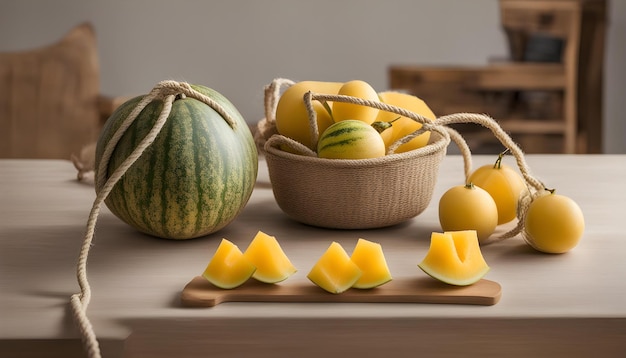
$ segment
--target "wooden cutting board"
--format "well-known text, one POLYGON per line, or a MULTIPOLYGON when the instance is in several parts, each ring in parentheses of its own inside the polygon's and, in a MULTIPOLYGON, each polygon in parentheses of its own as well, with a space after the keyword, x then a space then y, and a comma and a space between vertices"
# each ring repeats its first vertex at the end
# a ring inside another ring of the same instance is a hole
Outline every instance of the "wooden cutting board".
POLYGON ((406 279, 395 279, 379 287, 367 290, 351 289, 340 294, 332 294, 327 292, 310 282, 291 283, 287 281, 277 284, 265 284, 251 279, 245 284, 234 289, 227 290, 218 288, 214 286, 201 276, 196 276, 184 288, 181 295, 182 305, 189 307, 212 307, 224 302, 333 302, 356 303, 430 303, 480 305, 495 305, 501 297, 501 286, 496 282, 483 279, 473 285, 465 286, 453 286, 435 280, 429 277, 425 277, 406 279))

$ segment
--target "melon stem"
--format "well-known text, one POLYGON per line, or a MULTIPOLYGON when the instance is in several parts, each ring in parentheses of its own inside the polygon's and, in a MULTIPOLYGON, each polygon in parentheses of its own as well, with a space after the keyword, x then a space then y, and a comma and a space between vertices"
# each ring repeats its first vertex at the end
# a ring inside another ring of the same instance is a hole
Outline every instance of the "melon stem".
POLYGON ((380 133, 391 127, 392 127, 392 123, 396 121, 401 118, 400 116, 390 121, 375 121, 370 125, 380 133))
POLYGON ((506 148, 505 150, 500 153, 499 154, 497 159, 494 164, 493 168, 496 169, 501 169, 501 166, 504 155, 508 152, 509 152, 509 148, 506 148))

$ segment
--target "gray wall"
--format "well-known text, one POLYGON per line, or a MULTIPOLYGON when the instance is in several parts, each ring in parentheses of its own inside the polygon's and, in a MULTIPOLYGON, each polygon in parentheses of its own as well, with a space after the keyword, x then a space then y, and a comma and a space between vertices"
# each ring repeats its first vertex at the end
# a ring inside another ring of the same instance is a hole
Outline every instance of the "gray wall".
MULTIPOLYGON (((500 29, 497 0, 397 0, 375 1, 339 0, 300 1, 294 0, 174 0, 0 0, 0 51, 23 50, 55 41, 74 25, 87 20, 95 25, 98 35, 102 74, 102 92, 111 95, 127 95, 145 93, 159 80, 172 79, 207 85, 226 95, 240 110, 249 122, 257 122, 263 115, 263 86, 277 76, 297 80, 305 79, 343 81, 359 78, 368 81, 378 90, 387 89, 387 66, 394 63, 412 63, 424 65, 483 65, 489 58, 506 56, 506 42, 500 29)), ((605 105, 605 153, 626 153, 626 120, 620 107, 626 88, 626 47, 620 37, 626 34, 626 0, 613 0, 610 7, 606 60, 605 105)))

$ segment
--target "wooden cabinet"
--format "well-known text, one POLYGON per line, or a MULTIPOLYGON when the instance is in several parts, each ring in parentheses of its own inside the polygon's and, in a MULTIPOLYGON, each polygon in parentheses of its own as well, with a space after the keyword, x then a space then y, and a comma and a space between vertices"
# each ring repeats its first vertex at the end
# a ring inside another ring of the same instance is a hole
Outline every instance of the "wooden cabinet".
MULTIPOLYGON (((606 0, 500 0, 501 19, 510 49, 510 59, 479 67, 469 67, 394 65, 389 68, 390 87, 407 91, 424 99, 439 116, 459 112, 485 113, 495 118, 527 152, 586 153, 602 153, 602 101, 606 0)), ((488 148, 482 152, 500 149, 492 145, 493 137, 482 128, 460 126, 460 130, 473 149, 488 148)))

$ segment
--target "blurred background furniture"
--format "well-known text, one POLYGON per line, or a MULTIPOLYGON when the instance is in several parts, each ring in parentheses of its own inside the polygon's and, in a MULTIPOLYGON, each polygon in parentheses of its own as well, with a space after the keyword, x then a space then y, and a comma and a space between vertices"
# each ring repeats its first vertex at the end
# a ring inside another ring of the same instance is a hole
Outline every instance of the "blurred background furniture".
POLYGON ((71 154, 80 152, 82 147, 95 141, 103 123, 117 106, 122 103, 123 99, 110 98, 100 95, 100 73, 95 32, 92 24, 84 23, 72 29, 58 42, 42 48, 26 51, 0 54, 0 158, 50 158, 69 159, 71 154))
MULTIPOLYGON (((528 153, 602 153, 602 104, 605 30, 607 0, 499 0, 502 26, 507 37, 511 58, 506 61, 492 61, 485 67, 429 67, 410 65, 394 65, 389 68, 390 87, 407 91, 424 99, 438 116, 460 112, 485 113, 495 118, 528 153)), ((470 126, 457 126, 474 152, 495 153, 502 149, 487 130, 470 126)))

